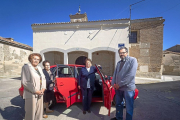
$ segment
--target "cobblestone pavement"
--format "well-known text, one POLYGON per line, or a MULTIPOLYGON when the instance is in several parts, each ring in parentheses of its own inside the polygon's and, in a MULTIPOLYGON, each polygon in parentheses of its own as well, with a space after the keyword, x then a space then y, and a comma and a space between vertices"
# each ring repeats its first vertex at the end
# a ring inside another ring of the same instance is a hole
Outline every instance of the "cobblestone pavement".
MULTIPOLYGON (((137 86, 139 90, 139 94, 138 99, 135 100, 133 120, 179 120, 180 116, 180 81, 171 81, 167 82, 153 81, 144 80, 140 79, 142 80, 136 80, 137 86)), ((0 78, 0 120, 23 120, 25 112, 24 111, 24 103, 23 99, 19 96, 18 89, 20 86, 20 78, 0 78)), ((115 113, 115 106, 112 106, 111 111, 111 116, 107 116, 108 111, 107 110, 103 105, 103 103, 92 103, 92 112, 85 115, 82 114, 82 107, 81 103, 77 103, 73 105, 67 109, 65 104, 64 103, 62 104, 58 104, 52 108, 54 112, 50 114, 48 114, 48 118, 45 120, 91 120, 108 120, 113 117, 114 117, 115 113)), ((124 109, 124 118, 125 116, 125 110, 127 109, 124 109)))

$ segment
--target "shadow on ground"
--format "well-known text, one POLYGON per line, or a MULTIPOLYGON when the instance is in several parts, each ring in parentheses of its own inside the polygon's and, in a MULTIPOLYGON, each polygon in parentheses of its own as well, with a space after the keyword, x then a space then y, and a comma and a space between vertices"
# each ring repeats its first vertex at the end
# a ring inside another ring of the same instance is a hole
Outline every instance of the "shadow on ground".
POLYGON ((21 80, 21 77, 12 77, 14 78, 10 78, 16 80, 21 80))
MULTIPOLYGON (((106 109, 103 105, 103 103, 99 103, 101 102, 97 103, 92 103, 91 108, 91 113, 88 113, 88 112, 84 115, 82 112, 82 103, 76 103, 70 107, 68 108, 66 108, 66 104, 65 103, 61 103, 57 104, 52 109, 55 111, 52 113, 48 114, 50 117, 55 116, 57 116, 52 118, 57 118, 58 116, 58 120, 68 119, 72 119, 72 118, 80 120, 102 120, 106 119, 108 120, 111 118, 106 114, 108 114, 108 110, 106 110, 106 109)), ((111 112, 111 115, 114 115, 114 112, 111 112)))
POLYGON ((12 106, 9 106, 3 109, 1 107, 0 109, 1 117, 2 115, 3 119, 8 120, 23 120, 25 114, 24 109, 24 100, 19 96, 14 97, 13 99, 11 99, 10 103, 11 101, 12 106))
MULTIPOLYGON (((134 107, 134 111, 133 120, 178 120, 180 117, 180 108, 179 110, 180 104, 180 93, 179 95, 180 89, 180 81, 170 81, 172 82, 167 82, 144 84, 138 84, 137 87, 139 90, 139 94, 138 96, 139 98, 135 100, 134 107)), ((81 103, 77 103, 68 108, 67 110, 65 104, 58 104, 58 105, 54 107, 55 112, 49 115, 54 115, 59 116, 60 120, 64 118, 73 118, 81 120, 90 120, 88 119, 95 120, 111 120, 109 119, 115 116, 115 106, 111 106, 111 114, 109 118, 107 115, 108 111, 104 108, 103 103, 92 103, 91 109, 93 113, 88 113, 85 115, 82 114, 82 105, 81 103)), ((123 115, 125 120, 126 112, 126 108, 124 108, 124 111, 123 115)))
POLYGON ((139 88, 139 93, 138 97, 140 97, 135 101, 134 116, 134 120, 178 120, 180 117, 180 94, 179 95, 180 89, 180 81, 172 81, 170 82, 166 82, 147 84, 141 84, 137 85, 138 90, 139 88))
MULTIPOLYGON (((180 116, 180 93, 179 95, 180 89, 180 81, 174 81, 172 82, 155 83, 147 84, 138 84, 137 87, 139 90, 139 94, 138 96, 139 98, 135 100, 133 120, 179 120, 180 116)), ((93 111, 90 113, 86 113, 85 116, 82 112, 82 103, 76 103, 67 109, 65 103, 60 103, 51 108, 55 111, 49 115, 48 113, 49 117, 45 120, 62 120, 67 119, 67 120, 71 119, 88 120, 110 120, 110 118, 114 117, 115 113, 115 106, 111 106, 111 114, 109 118, 108 114, 107 116, 108 112, 105 107, 104 109, 103 103, 92 103, 91 110, 93 111)), ((24 101, 20 96, 16 96, 10 101, 12 105, 7 107, 3 109, 0 108, 0 112, 3 118, 3 119, 10 120, 23 120, 25 114, 24 109, 24 101)), ((125 117, 125 113, 126 109, 124 109, 124 119, 125 117)))

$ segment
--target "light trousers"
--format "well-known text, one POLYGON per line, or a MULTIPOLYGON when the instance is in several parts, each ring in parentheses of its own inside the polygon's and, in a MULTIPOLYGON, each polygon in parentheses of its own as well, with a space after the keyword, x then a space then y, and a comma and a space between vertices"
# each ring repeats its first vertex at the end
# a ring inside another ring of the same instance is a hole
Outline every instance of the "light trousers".
POLYGON ((25 99, 25 120, 42 120, 43 114, 43 96, 40 97, 42 98, 29 98, 25 99))

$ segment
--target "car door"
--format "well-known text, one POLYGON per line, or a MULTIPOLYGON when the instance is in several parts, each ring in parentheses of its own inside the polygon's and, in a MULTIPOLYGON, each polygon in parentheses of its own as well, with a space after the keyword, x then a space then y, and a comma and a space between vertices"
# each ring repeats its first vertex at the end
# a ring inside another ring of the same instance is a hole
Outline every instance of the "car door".
POLYGON ((60 94, 62 94, 64 99, 66 102, 66 104, 67 108, 76 102, 78 93, 77 82, 77 81, 74 76, 74 67, 72 67, 65 65, 59 65, 57 71, 57 75, 58 77, 56 79, 56 86, 60 94))
POLYGON ((96 64, 95 66, 97 70, 97 72, 100 76, 102 80, 102 84, 103 94, 103 99, 104 105, 109 111, 108 112, 108 116, 110 116, 111 104, 111 91, 110 82, 107 80, 106 82, 104 75, 99 67, 98 68, 96 64))

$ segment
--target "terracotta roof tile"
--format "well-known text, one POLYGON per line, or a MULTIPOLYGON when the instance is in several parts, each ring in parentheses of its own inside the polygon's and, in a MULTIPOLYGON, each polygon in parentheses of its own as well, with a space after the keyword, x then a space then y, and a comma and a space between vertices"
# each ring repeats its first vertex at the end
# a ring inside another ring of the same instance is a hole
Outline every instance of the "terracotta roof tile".
POLYGON ((163 50, 163 54, 173 54, 180 55, 180 53, 178 52, 174 52, 165 50, 164 52, 163 50))
POLYGON ((135 19, 131 20, 132 23, 141 22, 147 22, 156 21, 160 21, 164 22, 166 20, 162 18, 164 17, 155 17, 153 18, 147 18, 139 19, 135 19))
POLYGON ((0 38, 0 42, 3 43, 14 46, 25 49, 30 50, 32 51, 33 49, 31 46, 24 44, 14 41, 12 41, 8 38, 9 39, 1 37, 0 38))
MULTIPOLYGON (((142 22, 155 21, 162 20, 164 23, 165 19, 164 21, 163 17, 155 17, 153 18, 136 19, 130 21, 134 22, 142 22)), ((80 23, 93 22, 97 22, 112 21, 125 20, 131 20, 129 18, 123 18, 121 19, 115 19, 101 20, 97 20, 85 21, 77 22, 80 23)), ((45 25, 60 24, 64 24, 77 23, 75 22, 56 22, 52 23, 35 23, 30 26, 41 25, 45 25)))
MULTIPOLYGON (((130 20, 128 18, 125 18, 121 19, 116 19, 102 20, 97 20, 85 21, 79 22, 77 23, 82 23, 93 22, 98 22, 111 21, 125 20, 130 20)), ((46 25, 59 24, 66 24, 75 23, 77 22, 57 22, 53 23, 35 23, 30 26, 41 25, 46 25)))

